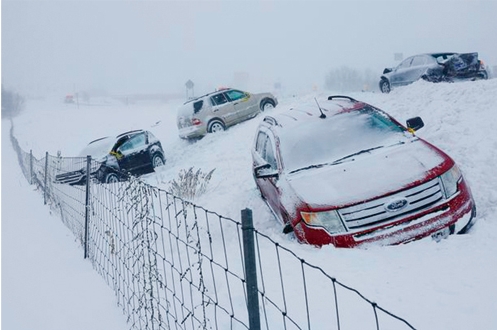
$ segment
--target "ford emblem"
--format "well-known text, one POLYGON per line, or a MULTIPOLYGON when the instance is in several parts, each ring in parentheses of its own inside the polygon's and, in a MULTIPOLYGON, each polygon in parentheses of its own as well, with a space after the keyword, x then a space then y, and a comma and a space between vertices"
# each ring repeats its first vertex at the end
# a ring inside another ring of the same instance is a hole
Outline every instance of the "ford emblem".
POLYGON ((385 209, 390 212, 395 212, 405 208, 408 204, 408 200, 405 198, 396 198, 384 204, 385 209))

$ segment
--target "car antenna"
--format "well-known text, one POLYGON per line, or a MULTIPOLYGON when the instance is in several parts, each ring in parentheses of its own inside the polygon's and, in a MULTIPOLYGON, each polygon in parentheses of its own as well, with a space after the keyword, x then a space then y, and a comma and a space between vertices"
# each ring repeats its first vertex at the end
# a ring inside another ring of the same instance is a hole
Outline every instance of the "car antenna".
POLYGON ((319 104, 316 98, 316 97, 314 98, 319 109, 321 114, 319 118, 323 119, 327 117, 326 116, 323 112, 322 109, 319 104))

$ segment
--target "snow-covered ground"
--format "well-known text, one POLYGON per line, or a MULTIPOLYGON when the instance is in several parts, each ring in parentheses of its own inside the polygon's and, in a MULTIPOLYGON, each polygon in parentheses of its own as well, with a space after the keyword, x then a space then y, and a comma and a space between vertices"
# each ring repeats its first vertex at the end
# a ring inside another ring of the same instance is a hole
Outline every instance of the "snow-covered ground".
POLYGON ((50 209, 43 204, 43 197, 26 181, 17 162, 17 157, 12 147, 9 137, 10 122, 2 120, 2 222, 1 235, 2 247, 2 311, 1 328, 15 330, 63 330, 67 329, 78 330, 94 330, 127 329, 126 319, 117 304, 114 293, 104 280, 92 267, 91 263, 83 258, 83 252, 76 242, 72 232, 67 229, 56 215, 51 214, 50 209))
MULTIPOLYGON (((418 329, 497 329, 497 176, 493 174, 497 166, 497 135, 493 129, 497 118, 497 78, 493 80, 447 84, 433 84, 421 81, 407 87, 395 89, 390 94, 370 93, 348 93, 354 98, 365 101, 386 111, 402 122, 414 116, 422 116, 426 126, 416 134, 446 151, 459 165, 473 193, 478 209, 477 223, 468 235, 452 236, 438 243, 427 239, 400 246, 349 250, 328 246, 320 249, 300 244, 281 233, 281 227, 259 195, 252 177, 250 152, 256 127, 263 118, 263 114, 224 132, 210 135, 194 143, 182 140, 178 137, 175 123, 176 111, 181 101, 164 104, 140 104, 124 105, 111 100, 106 105, 92 106, 63 104, 61 98, 28 101, 26 109, 15 121, 15 134, 24 150, 32 150, 37 159, 43 157, 46 151, 53 155, 60 151, 63 156, 74 156, 90 141, 102 136, 116 134, 126 130, 141 128, 150 130, 160 139, 166 152, 167 163, 160 171, 141 177, 149 183, 165 189, 181 170, 192 167, 207 172, 215 168, 207 193, 197 198, 195 203, 230 218, 240 219, 240 210, 247 208, 253 209, 255 227, 291 249, 308 262, 321 267, 330 275, 359 291, 391 312, 405 319, 418 329)), ((9 212, 2 211, 4 249, 2 266, 4 270, 14 266, 20 271, 29 272, 33 267, 28 259, 25 265, 20 267, 13 239, 5 240, 7 229, 29 231, 39 230, 38 221, 55 221, 42 206, 44 200, 35 197, 29 185, 12 181, 11 173, 21 180, 13 152, 4 150, 9 147, 8 126, 4 121, 2 125, 2 180, 2 204, 9 212), (16 222, 17 214, 27 217, 26 205, 32 206, 37 212, 32 214, 31 225, 16 222), (18 190, 16 194, 6 191, 5 181, 18 190), (10 242, 10 248, 6 249, 5 244, 10 242)), ((82 254, 74 248, 75 242, 53 234, 41 242, 19 241, 23 248, 39 249, 38 244, 61 244, 61 256, 73 251, 73 258, 79 260, 82 254)), ((327 92, 323 93, 279 97, 280 104, 271 112, 278 112, 312 99, 340 93, 327 92)), ((37 313, 56 318, 59 312, 47 304, 36 304, 37 313)), ((60 272, 73 272, 75 267, 86 267, 72 261, 49 266, 60 267, 60 272)), ((2 297, 4 306, 15 297, 14 292, 4 290, 2 297)), ((35 311, 11 310, 9 315, 32 315, 35 311)), ((109 318, 113 318, 117 307, 108 304, 109 318)), ((47 294, 59 295, 56 289, 45 288, 47 294)), ((17 284, 11 276, 12 284, 22 287, 22 276, 17 284)), ((108 297, 106 290, 100 290, 102 296, 108 297)), ((61 221, 56 227, 65 231, 61 221)), ((26 299, 40 299, 37 295, 26 299)))

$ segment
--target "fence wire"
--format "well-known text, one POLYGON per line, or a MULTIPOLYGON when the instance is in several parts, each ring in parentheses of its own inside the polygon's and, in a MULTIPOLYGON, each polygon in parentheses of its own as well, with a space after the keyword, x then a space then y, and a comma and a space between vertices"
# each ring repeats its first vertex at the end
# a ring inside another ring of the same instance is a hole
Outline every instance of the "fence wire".
MULTIPOLYGON (((40 160, 21 149, 12 129, 10 136, 24 176, 43 193, 45 202, 60 215, 63 222, 72 232, 85 250, 93 266, 115 292, 118 304, 126 316, 131 329, 249 329, 249 320, 241 222, 228 218, 184 200, 158 188, 148 185, 133 177, 123 182, 102 184, 92 179, 87 183, 71 176, 71 184, 65 183, 67 173, 75 173, 87 166, 87 158, 75 157, 71 158, 47 155, 40 160)), ((316 266, 309 263, 261 232, 254 230, 257 265, 259 304, 262 329, 400 329, 415 329, 407 321, 382 308, 356 290, 345 285, 316 266)), ((102 165, 92 160, 89 169, 102 165)))

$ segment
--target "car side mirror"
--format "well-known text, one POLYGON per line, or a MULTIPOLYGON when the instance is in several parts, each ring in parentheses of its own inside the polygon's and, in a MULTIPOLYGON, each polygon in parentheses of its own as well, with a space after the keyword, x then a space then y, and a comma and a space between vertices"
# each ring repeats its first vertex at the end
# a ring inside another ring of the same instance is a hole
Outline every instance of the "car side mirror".
POLYGON ((385 68, 383 72, 383 74, 385 74, 389 73, 393 71, 393 68, 385 68))
POLYGON ((424 127, 424 123, 421 117, 413 117, 415 118, 411 118, 406 121, 406 124, 409 130, 416 131, 424 127))
POLYGON ((272 178, 270 177, 278 178, 279 176, 278 171, 272 168, 270 164, 269 163, 265 163, 254 168, 254 173, 256 178, 272 178))

